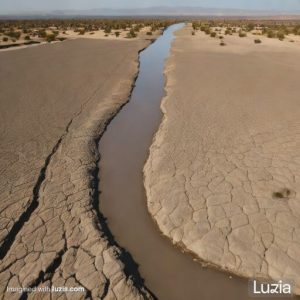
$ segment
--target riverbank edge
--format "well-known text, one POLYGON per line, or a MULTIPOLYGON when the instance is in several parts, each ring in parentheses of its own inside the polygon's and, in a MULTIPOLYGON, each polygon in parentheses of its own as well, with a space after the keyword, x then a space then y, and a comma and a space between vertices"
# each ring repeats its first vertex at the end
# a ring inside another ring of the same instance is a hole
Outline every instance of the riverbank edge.
MULTIPOLYGON (((161 122, 157 131, 154 135, 151 146, 149 149, 148 156, 144 165, 143 172, 143 177, 144 189, 146 194, 147 202, 147 206, 148 212, 150 216, 162 237, 168 240, 175 247, 180 251, 185 254, 189 255, 194 262, 200 264, 200 266, 205 268, 208 267, 224 273, 231 277, 231 275, 247 280, 253 280, 255 279, 262 282, 274 282, 271 277, 267 277, 258 276, 254 278, 251 278, 245 274, 229 268, 225 268, 211 261, 207 261, 203 259, 196 253, 188 248, 185 244, 181 242, 177 242, 167 233, 161 228, 157 219, 151 212, 151 187, 148 183, 148 178, 150 178, 152 172, 151 167, 153 150, 157 147, 157 141, 164 130, 164 127, 168 118, 167 113, 165 107, 165 103, 169 100, 170 82, 173 81, 172 85, 175 85, 176 80, 170 73, 176 66, 172 61, 172 59, 175 55, 176 50, 174 46, 181 31, 185 30, 189 27, 191 27, 191 24, 186 23, 185 26, 174 33, 175 37, 171 45, 170 55, 169 56, 165 63, 164 76, 165 80, 164 91, 164 95, 161 102, 160 108, 163 116, 161 122)), ((298 291, 292 295, 297 297, 297 299, 300 292, 298 291)))

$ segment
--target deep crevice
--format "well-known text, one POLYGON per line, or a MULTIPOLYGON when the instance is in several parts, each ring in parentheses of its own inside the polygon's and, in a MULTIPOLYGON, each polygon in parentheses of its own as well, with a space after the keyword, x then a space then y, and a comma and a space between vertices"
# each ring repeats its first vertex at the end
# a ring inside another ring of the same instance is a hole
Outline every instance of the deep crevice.
POLYGON ((68 124, 64 133, 59 139, 56 143, 51 152, 46 158, 44 165, 40 171, 37 181, 33 188, 33 195, 31 203, 14 224, 8 234, 5 238, 3 243, 0 248, 0 257, 1 261, 7 254, 15 240, 17 235, 23 227, 25 223, 29 220, 34 211, 36 210, 39 205, 39 194, 41 186, 45 179, 46 175, 47 168, 50 162, 52 157, 56 152, 66 134, 67 134, 73 118, 68 124))

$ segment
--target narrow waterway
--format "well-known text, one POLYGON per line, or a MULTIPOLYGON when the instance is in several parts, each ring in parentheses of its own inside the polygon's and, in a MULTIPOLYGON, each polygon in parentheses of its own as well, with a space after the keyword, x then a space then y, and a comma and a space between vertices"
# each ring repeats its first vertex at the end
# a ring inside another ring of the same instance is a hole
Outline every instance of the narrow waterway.
POLYGON ((145 279, 145 285, 161 300, 217 300, 224 299, 236 300, 253 299, 248 296, 248 284, 247 280, 235 277, 213 269, 200 267, 200 264, 194 262, 190 255, 182 253, 171 244, 166 238, 162 237, 147 210, 145 193, 143 185, 143 169, 153 137, 162 119, 162 114, 160 110, 160 102, 163 97, 165 80, 163 72, 165 59, 168 57, 174 32, 184 26, 184 24, 176 24, 168 28, 161 37, 140 54, 140 71, 130 100, 110 123, 100 142, 99 148, 101 153, 100 170, 100 210, 107 219, 108 226, 118 243, 128 251, 139 266, 140 275, 145 279))

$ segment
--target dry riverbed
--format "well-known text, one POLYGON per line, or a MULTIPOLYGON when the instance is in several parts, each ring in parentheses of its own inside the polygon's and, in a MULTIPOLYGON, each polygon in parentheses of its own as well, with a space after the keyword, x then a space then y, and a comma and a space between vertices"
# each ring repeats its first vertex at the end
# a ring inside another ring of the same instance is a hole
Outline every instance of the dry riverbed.
POLYGON ((196 255, 200 259, 222 269, 242 276, 292 281, 294 285, 294 292, 300 294, 300 153, 300 112, 299 105, 300 47, 298 43, 259 37, 263 43, 255 44, 253 35, 241 38, 236 35, 225 37, 226 46, 220 46, 220 40, 198 31, 194 36, 190 25, 178 32, 166 68, 167 84, 166 89, 167 95, 163 100, 162 107, 164 119, 155 137, 144 171, 149 211, 164 235, 172 239, 173 243, 196 255))
MULTIPOLYGON (((128 270, 124 272, 123 250, 117 246, 108 234, 103 217, 97 213, 98 182, 97 163, 99 157, 97 142, 107 122, 127 100, 138 69, 138 52, 150 44, 148 40, 121 41, 88 39, 79 39, 70 41, 14 51, 0 52, 0 120, 0 212, 0 299, 19 299, 20 294, 7 292, 9 288, 55 286, 84 287, 86 291, 77 293, 52 293, 52 299, 141 299, 149 295, 145 288, 137 283, 128 270)), ((28 293, 28 299, 41 299, 41 293, 28 293)), ((43 297, 50 297, 47 293, 43 297)))

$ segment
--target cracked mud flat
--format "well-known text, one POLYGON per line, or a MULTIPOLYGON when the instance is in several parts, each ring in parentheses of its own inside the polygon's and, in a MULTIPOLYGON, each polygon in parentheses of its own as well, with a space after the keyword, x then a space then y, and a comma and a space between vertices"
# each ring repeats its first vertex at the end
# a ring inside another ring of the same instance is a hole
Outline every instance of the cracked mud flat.
POLYGON ((294 283, 294 293, 300 294, 300 156, 300 119, 299 98, 300 54, 299 47, 290 43, 264 38, 260 46, 253 44, 254 37, 241 38, 235 37, 226 38, 227 47, 220 47, 217 40, 198 32, 196 36, 191 36, 191 27, 188 26, 177 33, 177 38, 172 48, 172 54, 168 61, 166 72, 167 80, 166 95, 162 104, 164 119, 155 137, 144 171, 149 210, 164 235, 172 239, 173 243, 217 267, 241 276, 290 281, 294 283))
POLYGON ((56 293, 51 295, 52 299, 141 299, 152 296, 147 291, 124 266, 124 250, 116 245, 109 233, 103 217, 98 211, 98 186, 97 163, 99 159, 97 144, 107 122, 127 100, 137 71, 138 52, 148 45, 149 41, 117 41, 76 40, 56 44, 0 53, 0 88, 1 92, 0 105, 0 200, 0 299, 50 299, 49 293, 12 293, 6 292, 7 287, 42 287, 48 285, 74 287, 85 287, 85 293, 56 293))

